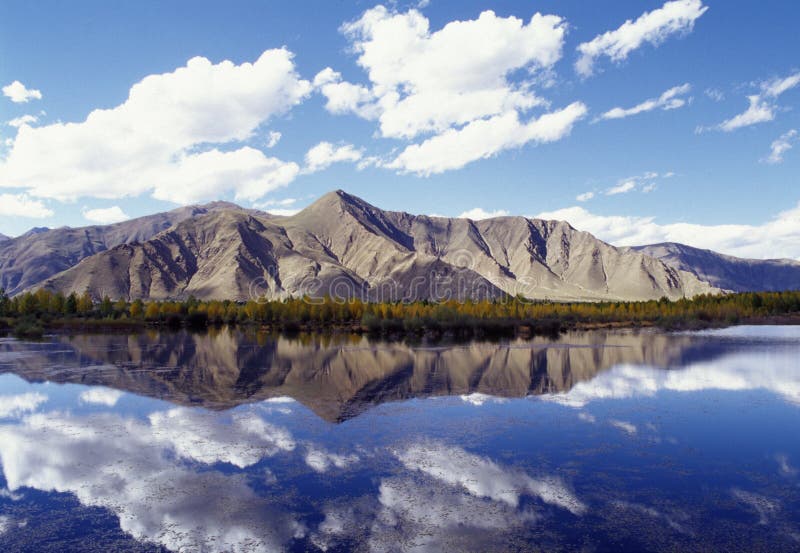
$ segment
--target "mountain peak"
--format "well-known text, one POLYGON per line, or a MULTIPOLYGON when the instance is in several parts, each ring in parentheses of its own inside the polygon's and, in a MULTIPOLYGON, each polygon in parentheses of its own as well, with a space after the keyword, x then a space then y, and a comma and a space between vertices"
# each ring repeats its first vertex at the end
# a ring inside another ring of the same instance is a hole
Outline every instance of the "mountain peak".
POLYGON ((326 193, 297 214, 297 216, 310 215, 318 216, 322 214, 327 214, 332 215, 337 212, 347 212, 352 213, 360 211, 368 211, 377 209, 369 203, 354 195, 348 193, 341 189, 338 189, 333 191, 326 193))

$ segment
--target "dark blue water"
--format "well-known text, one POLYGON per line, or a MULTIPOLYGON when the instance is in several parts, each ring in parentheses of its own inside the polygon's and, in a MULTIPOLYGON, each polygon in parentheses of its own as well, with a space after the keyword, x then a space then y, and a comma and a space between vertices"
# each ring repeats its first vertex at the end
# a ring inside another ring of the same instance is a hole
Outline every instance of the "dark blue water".
POLYGON ((287 338, 234 332, 56 336, 36 344, 0 338, 0 551, 18 551, 799 551, 800 546, 800 327, 763 327, 677 334, 643 331, 569 333, 556 340, 436 345, 372 342, 364 338, 287 338))

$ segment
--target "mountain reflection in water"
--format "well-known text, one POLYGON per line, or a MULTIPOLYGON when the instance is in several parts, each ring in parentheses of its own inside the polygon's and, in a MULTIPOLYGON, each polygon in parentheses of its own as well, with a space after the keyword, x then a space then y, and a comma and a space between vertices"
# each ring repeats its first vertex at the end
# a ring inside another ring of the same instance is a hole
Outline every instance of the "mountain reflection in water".
MULTIPOLYGON (((344 421, 369 406, 388 401, 427 396, 481 394, 510 397, 563 392, 609 368, 626 363, 670 367, 718 354, 690 336, 671 336, 656 332, 571 332, 556 340, 541 337, 504 343, 479 342, 429 347, 393 342, 377 342, 360 336, 290 337, 225 330, 202 333, 152 331, 133 335, 84 335, 56 337, 52 344, 43 344, 11 365, 0 362, 0 371, 10 371, 30 381, 54 381, 103 386, 187 405, 199 405, 212 409, 224 409, 272 397, 289 396, 303 403, 325 420, 344 421)), ((7 342, 0 350, 13 351, 14 346, 7 342)))
POLYGON ((315 551, 745 550, 787 551, 800 549, 800 444, 795 435, 800 416, 800 327, 740 327, 719 331, 673 334, 647 330, 572 332, 558 338, 427 346, 350 337, 288 337, 233 331, 57 336, 36 344, 0 338, 0 548, 5 551, 35 550, 48 543, 54 550, 315 551))

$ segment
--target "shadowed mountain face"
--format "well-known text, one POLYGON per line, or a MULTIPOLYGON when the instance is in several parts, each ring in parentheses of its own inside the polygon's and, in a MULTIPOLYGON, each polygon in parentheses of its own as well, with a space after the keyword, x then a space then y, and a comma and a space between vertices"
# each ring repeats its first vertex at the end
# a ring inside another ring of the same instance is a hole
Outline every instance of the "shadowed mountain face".
POLYGON ((761 260, 745 259, 725 255, 676 243, 663 243, 637 247, 631 249, 658 258, 676 270, 690 272, 700 279, 718 288, 737 292, 752 291, 776 291, 800 289, 800 262, 786 259, 761 260))
POLYGON ((10 239, 9 237, 1 233, 0 234, 0 242, 2 242, 10 239))
POLYGON ((99 385, 187 405, 199 405, 213 409, 228 409, 238 405, 286 395, 302 403, 324 419, 339 423, 383 402, 419 397, 480 394, 502 397, 521 397, 570 391, 573 386, 617 365, 630 364, 670 367, 700 360, 717 352, 687 336, 676 336, 655 332, 570 332, 556 340, 544 338, 500 344, 483 342, 435 347, 417 347, 401 343, 373 342, 364 337, 310 338, 288 338, 223 330, 201 334, 152 332, 134 335, 96 335, 60 336, 51 344, 33 351, 14 341, 0 342, 0 372, 13 372, 27 380, 99 385))
POLYGON ((227 299, 278 298, 301 295, 351 297, 386 301, 455 298, 495 298, 505 293, 539 299, 570 300, 640 300, 667 297, 676 298, 717 291, 687 271, 677 270, 650 256, 627 249, 616 248, 562 222, 509 217, 480 221, 431 217, 384 211, 339 190, 326 195, 293 217, 273 217, 237 208, 215 210, 191 216, 141 243, 119 239, 115 248, 106 240, 102 252, 91 255, 73 267, 42 282, 47 289, 81 293, 88 288, 95 297, 158 299, 196 297, 203 299, 227 299))
POLYGON ((221 210, 230 211, 246 211, 233 204, 222 202, 215 202, 202 206, 192 206, 105 226, 100 225, 78 228, 67 227, 57 229, 35 228, 21 236, 0 241, 0 288, 5 288, 6 292, 12 295, 39 284, 54 275, 74 266, 84 259, 122 244, 135 243, 145 241, 180 222, 221 210))

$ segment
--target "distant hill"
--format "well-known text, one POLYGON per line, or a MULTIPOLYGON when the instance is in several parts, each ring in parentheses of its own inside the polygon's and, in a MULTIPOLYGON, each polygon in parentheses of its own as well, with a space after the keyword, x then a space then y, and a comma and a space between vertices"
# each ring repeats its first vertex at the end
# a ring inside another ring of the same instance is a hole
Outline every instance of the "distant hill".
POLYGON ((1 233, 0 234, 0 242, 2 242, 10 239, 11 238, 1 233))
POLYGON ((79 228, 66 227, 57 229, 35 228, 18 237, 0 241, 0 288, 5 288, 6 292, 12 295, 39 284, 48 278, 75 265, 83 259, 122 244, 144 241, 182 221, 218 210, 244 210, 234 204, 223 202, 217 202, 201 206, 182 207, 168 212, 143 217, 105 226, 96 225, 79 228))
MULTIPOLYGON (((686 271, 674 268, 644 253, 610 245, 561 221, 549 221, 519 217, 502 217, 479 221, 422 216, 382 210, 342 191, 331 192, 292 217, 274 217, 225 204, 213 209, 186 208, 147 223, 134 239, 131 233, 141 225, 118 228, 113 235, 106 228, 91 227, 103 240, 83 240, 91 246, 70 257, 60 253, 56 258, 65 270, 56 275, 35 274, 35 267, 48 263, 44 247, 35 266, 23 250, 16 253, 28 262, 13 290, 43 285, 49 289, 80 293, 87 289, 96 297, 159 299, 189 297, 245 300, 257 296, 280 298, 289 295, 353 295, 372 300, 423 299, 497 297, 505 293, 540 299, 565 300, 640 300, 666 297, 675 298, 719 291, 686 271)), ((59 253, 67 247, 63 240, 57 243, 59 253)))
POLYGON ((636 247, 632 249, 657 258, 675 269, 692 273, 700 279, 718 288, 737 292, 750 291, 775 291, 800 289, 800 262, 785 259, 760 260, 739 258, 718 253, 710 250, 700 249, 677 243, 662 243, 652 245, 636 247))

